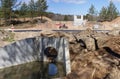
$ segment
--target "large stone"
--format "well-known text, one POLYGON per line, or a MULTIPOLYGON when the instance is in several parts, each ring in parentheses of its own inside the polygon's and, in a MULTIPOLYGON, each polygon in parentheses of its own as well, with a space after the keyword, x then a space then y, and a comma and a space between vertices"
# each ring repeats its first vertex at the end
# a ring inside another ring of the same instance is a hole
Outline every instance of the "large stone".
POLYGON ((90 51, 94 51, 96 49, 95 44, 95 40, 94 39, 89 37, 90 38, 86 38, 85 42, 86 44, 86 48, 90 51))
POLYGON ((85 40, 86 47, 88 51, 92 51, 96 50, 95 44, 95 40, 94 39, 90 37, 86 37, 85 40))

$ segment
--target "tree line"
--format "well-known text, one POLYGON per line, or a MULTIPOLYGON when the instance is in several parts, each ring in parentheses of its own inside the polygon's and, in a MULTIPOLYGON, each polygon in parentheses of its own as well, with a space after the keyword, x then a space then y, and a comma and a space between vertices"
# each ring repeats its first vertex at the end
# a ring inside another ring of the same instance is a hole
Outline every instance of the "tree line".
MULTIPOLYGON (((0 18, 5 20, 5 24, 10 24, 9 21, 10 23, 13 18, 21 18, 21 17, 25 19, 26 17, 30 17, 32 20, 34 17, 41 16, 41 20, 42 20, 42 16, 45 15, 54 19, 55 20, 65 20, 65 21, 69 20, 73 20, 73 16, 66 15, 62 17, 61 16, 63 15, 60 15, 60 17, 56 16, 58 17, 55 17, 56 14, 47 12, 46 11, 48 7, 47 2, 46 0, 30 0, 27 4, 24 2, 19 2, 19 0, 0 0, 0 18), (60 18, 62 19, 59 19, 60 18)), ((99 13, 95 8, 94 5, 90 5, 92 6, 90 7, 88 13, 88 14, 84 17, 90 21, 102 21, 100 22, 105 21, 111 21, 117 17, 119 16, 119 12, 116 7, 112 1, 110 1, 109 5, 106 7, 102 7, 99 13)))
POLYGON ((106 7, 103 6, 99 13, 97 12, 94 6, 95 5, 91 5, 91 7, 90 7, 88 12, 87 17, 89 21, 95 21, 95 20, 103 22, 104 21, 111 21, 119 16, 119 12, 116 7, 114 3, 111 1, 110 1, 109 5, 106 7))
POLYGON ((5 22, 5 24, 9 23, 13 18, 17 18, 21 17, 25 18, 26 17, 31 17, 32 20, 35 16, 41 16, 41 21, 42 19, 42 17, 45 13, 48 7, 46 0, 40 0, 34 1, 36 0, 30 0, 27 5, 25 2, 18 2, 18 0, 0 0, 0 18, 4 18, 5 22))

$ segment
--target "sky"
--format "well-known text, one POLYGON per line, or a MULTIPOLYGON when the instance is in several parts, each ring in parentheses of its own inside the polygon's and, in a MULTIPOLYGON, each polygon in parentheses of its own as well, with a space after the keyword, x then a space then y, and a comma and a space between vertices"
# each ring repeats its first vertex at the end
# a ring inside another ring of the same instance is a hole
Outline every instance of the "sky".
MULTIPOLYGON (((104 5, 104 7, 107 7, 109 4, 110 0, 47 0, 48 10, 46 11, 50 12, 62 14, 78 15, 83 15, 87 14, 89 9, 92 4, 93 4, 95 8, 97 11, 98 13, 104 5)), ((117 8, 120 13, 120 0, 112 0, 115 5, 117 8)), ((31 0, 21 0, 23 3, 25 1, 27 3, 31 0)))

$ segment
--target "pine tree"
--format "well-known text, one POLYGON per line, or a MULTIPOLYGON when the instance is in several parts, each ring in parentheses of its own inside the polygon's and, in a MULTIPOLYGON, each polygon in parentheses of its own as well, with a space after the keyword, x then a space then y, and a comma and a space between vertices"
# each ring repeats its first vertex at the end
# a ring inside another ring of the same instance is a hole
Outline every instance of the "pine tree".
POLYGON ((33 19, 33 18, 35 14, 36 6, 34 0, 32 0, 28 3, 30 4, 28 5, 31 18, 33 19))
POLYGON ((17 0, 0 0, 1 4, 2 11, 4 15, 3 15, 5 19, 5 23, 9 23, 6 21, 11 20, 12 12, 13 9, 16 4, 17 0))
POLYGON ((64 21, 68 21, 68 16, 66 14, 64 17, 64 21))
POLYGON ((102 21, 106 21, 107 19, 107 8, 106 7, 102 7, 102 8, 99 14, 99 20, 102 21))
POLYGON ((37 0, 36 4, 37 6, 38 17, 39 16, 41 16, 41 21, 42 19, 42 15, 43 17, 44 13, 47 9, 48 8, 46 0, 37 0))
POLYGON ((107 20, 110 21, 114 19, 118 16, 119 13, 116 7, 112 1, 110 1, 110 3, 108 7, 107 16, 107 20))
POLYGON ((91 5, 90 9, 89 7, 89 13, 90 15, 94 15, 95 13, 95 9, 94 5, 91 5))
POLYGON ((90 5, 92 6, 90 7, 88 12, 89 16, 88 15, 88 20, 92 21, 96 19, 94 18, 97 14, 97 10, 96 12, 94 5, 90 5))
POLYGON ((26 3, 25 2, 21 5, 20 10, 20 16, 24 17, 24 21, 25 21, 25 17, 26 17, 28 11, 28 7, 26 3))

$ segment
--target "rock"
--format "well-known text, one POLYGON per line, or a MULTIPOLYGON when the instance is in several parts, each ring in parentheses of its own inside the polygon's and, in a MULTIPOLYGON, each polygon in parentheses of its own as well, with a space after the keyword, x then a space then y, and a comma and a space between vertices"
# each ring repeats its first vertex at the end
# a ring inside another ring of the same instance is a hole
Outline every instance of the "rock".
POLYGON ((70 48, 69 48, 71 53, 80 53, 82 49, 82 48, 79 43, 73 43, 75 44, 70 44, 70 48))
POLYGON ((95 41, 93 38, 89 37, 85 37, 80 39, 85 43, 86 48, 88 51, 92 51, 96 50, 95 41))
POLYGON ((90 37, 86 37, 85 40, 86 47, 88 51, 92 51, 96 50, 95 43, 94 39, 90 37))
POLYGON ((42 31, 41 33, 40 31, 40 36, 47 37, 58 37, 58 36, 57 32, 51 31, 42 31))

